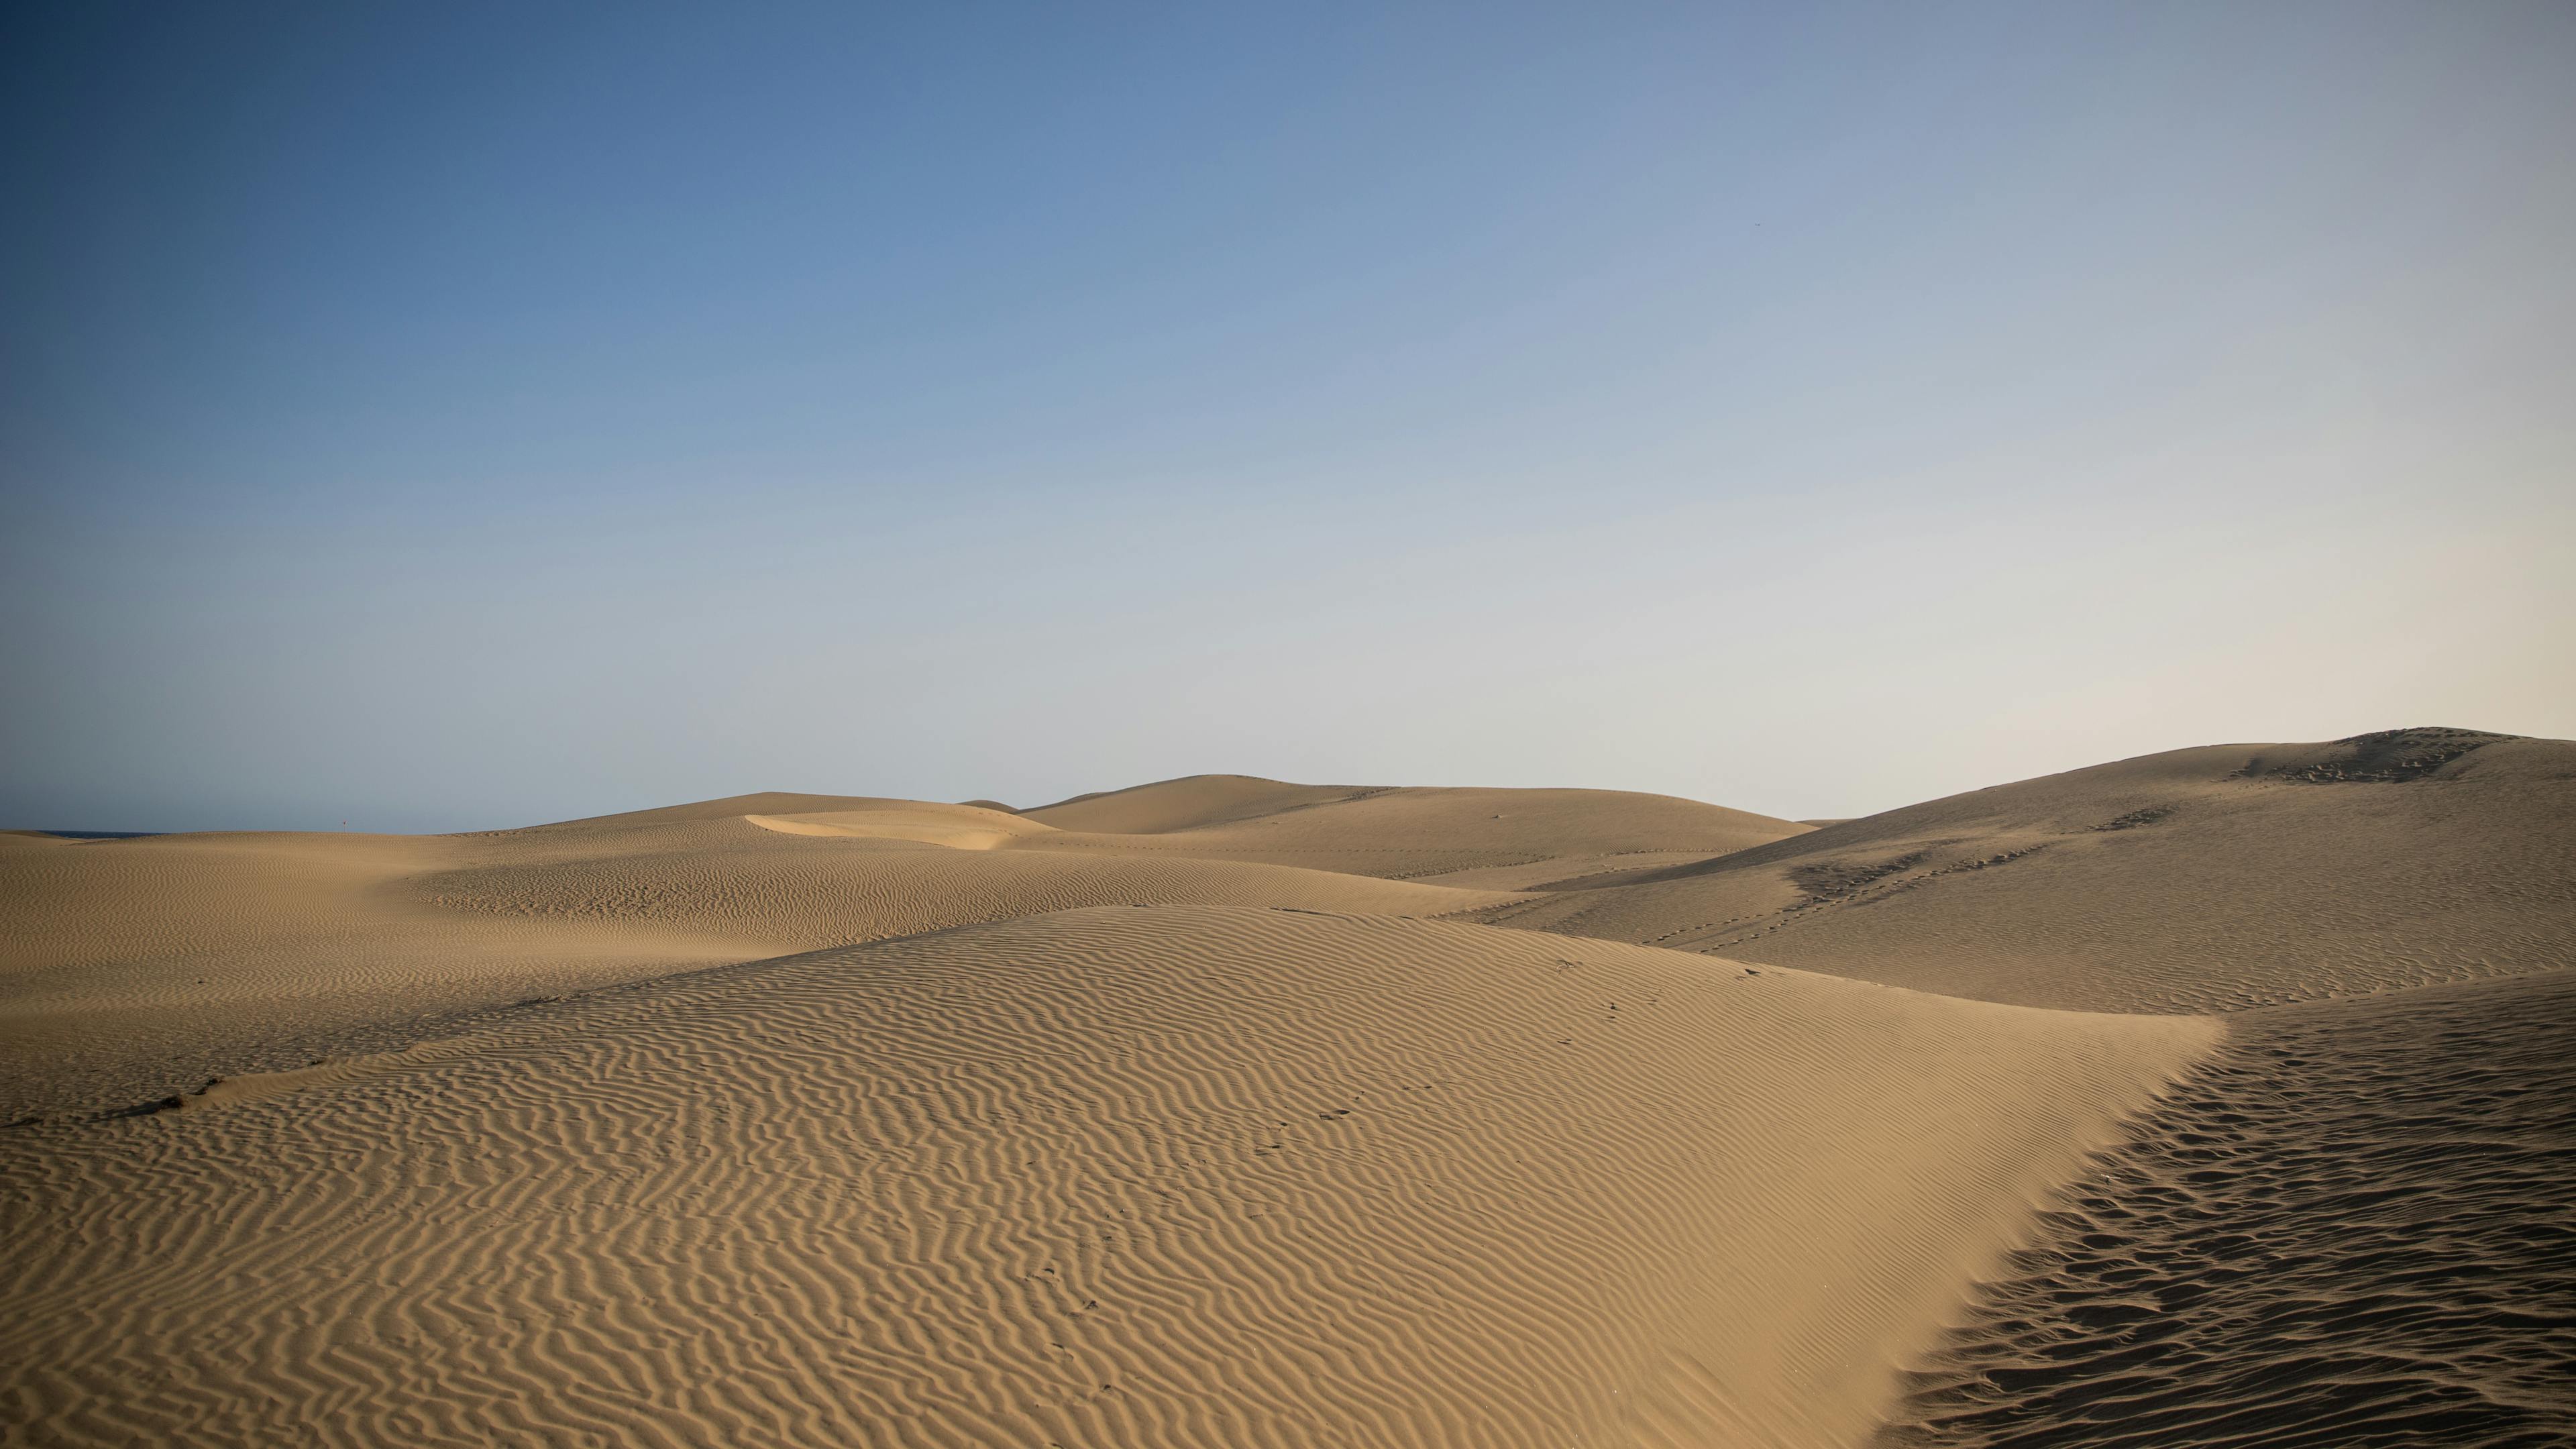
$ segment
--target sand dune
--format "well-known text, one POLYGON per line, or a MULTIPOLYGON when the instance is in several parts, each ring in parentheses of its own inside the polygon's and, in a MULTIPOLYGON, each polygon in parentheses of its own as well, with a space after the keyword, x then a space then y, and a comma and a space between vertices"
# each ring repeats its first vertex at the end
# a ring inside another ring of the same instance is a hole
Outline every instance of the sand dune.
POLYGON ((1543 898, 1497 907, 1484 920, 1772 962, 1982 999, 2090 1010, 2221 1011, 2431 983, 2559 969, 2571 964, 2570 920, 2576 920, 2576 744, 2424 729, 2317 745, 2236 745, 2177 751, 1984 790, 1840 824, 1703 863, 1591 878, 1543 898))
POLYGON ((1234 908, 1094 908, 771 962, 594 1001, 281 1094, 3 1138, 13 1310, 0 1334, 0 1412, 62 1444, 153 1439, 433 1443, 1382 1444, 1845 1443, 1870 1426, 1895 1384, 1889 1366, 2010 1238, 2031 1203, 2214 1039, 2201 1021, 2028 1012, 1632 947, 1457 925, 1234 908))
POLYGON ((830 795, 787 792, 761 792, 559 822, 526 828, 487 832, 496 836, 524 834, 528 831, 576 831, 731 819, 753 814, 788 815, 822 812, 856 812, 882 809, 971 811, 982 807, 971 805, 950 807, 935 803, 883 797, 830 795))
POLYGON ((477 836, 189 835, 118 841, 27 841, 0 854, 0 893, 12 918, 0 951, 0 1116, 156 1098, 212 1075, 272 1069, 433 1033, 452 1015, 686 969, 1086 905, 1152 902, 1255 904, 1433 916, 1507 897, 1249 862, 1091 852, 1076 856, 955 848, 993 812, 825 797, 753 797, 775 809, 820 801, 846 808, 753 818, 694 807, 477 836))
POLYGON ((1216 776, 1167 782, 1032 811, 854 796, 769 793, 449 838, 217 833, 89 843, 13 834, 0 854, 0 891, 13 925, 0 945, 0 1113, 158 1096, 208 1074, 281 1067, 354 1044, 377 1048, 463 1012, 683 969, 1093 904, 1221 902, 1435 916, 1502 902, 1518 886, 1641 861, 1699 860, 1802 828, 1693 801, 1596 791, 1367 790, 1216 776), (1441 886, 1393 883, 1460 871, 1441 886))
POLYGON ((1062 830, 1102 834, 1156 834, 1211 827, 1308 806, 1338 801, 1372 793, 1364 787, 1298 785, 1251 776, 1199 775, 1080 796, 1021 812, 1028 817, 1062 830))
POLYGON ((895 840, 960 849, 987 850, 1010 845, 1051 830, 1013 814, 963 806, 917 807, 809 812, 780 815, 747 814, 741 818, 756 826, 781 833, 827 837, 895 840))
POLYGON ((1302 786, 1238 776, 1197 776, 1025 811, 1026 818, 1057 827, 1061 834, 1026 840, 1031 848, 1184 854, 1221 859, 1255 859, 1363 875, 1412 880, 1472 871, 1537 867, 1531 874, 1558 881, 1626 860, 1705 859, 1803 833, 1808 826, 1675 797, 1600 790, 1344 787, 1302 786))
POLYGON ((2576 973, 2558 973, 2250 1012, 2235 1019, 2230 1041, 2133 1143, 2080 1186, 1942 1352, 1929 1357, 1885 1442, 1892 1445, 2516 1445, 2576 1443, 2576 1257, 2569 1216, 2576 1163, 2576 973))
POLYGON ((427 1021, 476 1006, 769 953, 758 940, 564 926, 522 916, 465 917, 416 898, 404 883, 464 859, 470 848, 452 840, 401 837, 213 834, 48 845, 0 853, 0 890, 12 927, 0 935, 0 1114, 101 1106, 162 1094, 216 1073, 296 1065, 384 1022, 427 1021))
POLYGON ((2538 1443, 2576 1434, 2564 1255, 2576 1086, 2564 1067, 2576 958, 2576 744, 2429 730, 2160 754, 1816 827, 1666 797, 1580 790, 1379 789, 1203 775, 1032 808, 772 793, 458 837, 220 834, 83 842, 0 833, 0 1438, 35 1443, 1568 1445, 2538 1443))

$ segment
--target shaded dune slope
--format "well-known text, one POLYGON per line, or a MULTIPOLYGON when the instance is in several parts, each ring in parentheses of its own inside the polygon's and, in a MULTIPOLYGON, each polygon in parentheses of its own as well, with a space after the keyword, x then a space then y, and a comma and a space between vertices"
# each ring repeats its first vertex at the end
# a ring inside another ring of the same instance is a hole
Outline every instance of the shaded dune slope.
POLYGON ((2360 1444, 2528 1445, 2576 1443, 2576 1054, 2576 972, 2249 1012, 2234 1018, 2230 1043, 2049 1219, 2049 1229, 1981 1299, 1978 1312, 1923 1368, 1884 1443, 1890 1446, 2342 1446, 2360 1444))
POLYGON ((2077 1010, 2213 1011, 2567 967, 2576 908, 2576 744, 2451 730, 2401 730, 2320 745, 2234 745, 2175 751, 1966 794, 1839 824, 1709 861, 1577 880, 1570 889, 1490 909, 1482 920, 1785 964, 1957 995, 2077 1010))
POLYGON ((0 1134, 12 1311, 0 1325, 0 1418, 49 1442, 349 1443, 1436 1444, 1846 1443, 1866 1431, 1894 1386, 1891 1371, 2047 1191, 2214 1040, 2206 1021, 2035 1012, 1592 941, 1430 922, 1218 907, 1091 908, 737 967, 556 1008, 552 1015, 367 1064, 338 1080, 133 1120, 0 1134))

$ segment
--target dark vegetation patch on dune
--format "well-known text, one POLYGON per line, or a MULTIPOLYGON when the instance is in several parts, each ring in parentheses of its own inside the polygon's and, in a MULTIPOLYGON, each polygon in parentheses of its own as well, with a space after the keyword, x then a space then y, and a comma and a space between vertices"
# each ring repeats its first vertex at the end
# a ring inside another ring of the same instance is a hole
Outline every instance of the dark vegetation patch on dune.
POLYGON ((2306 783, 2401 783, 2420 779, 2482 747, 2515 737, 2485 732, 2439 727, 2416 727, 2366 733, 2333 742, 2339 749, 2328 759, 2295 765, 2268 766, 2258 757, 2238 773, 2244 777, 2269 776, 2306 783))

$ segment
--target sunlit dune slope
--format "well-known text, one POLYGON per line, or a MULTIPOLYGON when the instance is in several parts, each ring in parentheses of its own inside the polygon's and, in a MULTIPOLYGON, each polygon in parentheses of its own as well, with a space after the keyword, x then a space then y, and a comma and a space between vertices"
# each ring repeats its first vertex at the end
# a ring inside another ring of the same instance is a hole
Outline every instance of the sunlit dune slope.
MULTIPOLYGON (((131 1101, 249 1067, 274 1067, 346 1049, 350 1032, 375 1045, 454 1012, 689 968, 1085 905, 1166 902, 1280 905, 1430 915, 1505 899, 1495 894, 1353 877, 1258 863, 1091 853, 1055 856, 980 847, 1044 826, 970 807, 887 802, 882 807, 749 817, 679 810, 459 838, 215 833, 82 843, 21 837, 0 853, 0 894, 11 928, 0 936, 0 1112, 131 1101)), ((816 797, 745 797, 778 810, 816 797)))
POLYGON ((737 967, 531 1011, 521 1021, 302 1084, 239 1084, 177 1112, 0 1133, 1 1274, 15 1286, 0 1332, 0 1416, 55 1443, 196 1442, 1396 1445, 1851 1444, 1868 1430, 1893 1389, 1892 1375, 2046 1192, 2217 1037, 2207 1020, 2044 1013, 1617 944, 1455 924, 1223 907, 1090 908, 737 967))
POLYGON ((1051 828, 1011 813, 967 806, 921 805, 909 802, 865 809, 809 812, 774 815, 751 814, 741 817, 758 827, 782 833, 830 837, 896 840, 959 849, 987 850, 1003 847, 1036 835, 1051 833, 1051 828))
POLYGON ((1476 871, 1465 883, 1495 886, 1488 874, 1508 871, 1511 889, 1633 863, 1702 859, 1806 832, 1796 823, 1675 797, 1603 790, 1337 787, 1300 786, 1239 776, 1201 776, 1150 785, 1025 812, 1025 818, 1057 827, 1061 834, 1026 839, 1029 848, 1071 851, 1102 849, 1267 860, 1358 874, 1415 879, 1476 871))
POLYGON ((2426 728, 2310 745, 2227 745, 2171 752, 1993 788, 1854 820, 1708 862, 1599 877, 1482 915, 1492 922, 1665 945, 2000 1001, 2077 1009, 2207 1011, 2569 966, 2576 907, 2576 744, 2426 728))

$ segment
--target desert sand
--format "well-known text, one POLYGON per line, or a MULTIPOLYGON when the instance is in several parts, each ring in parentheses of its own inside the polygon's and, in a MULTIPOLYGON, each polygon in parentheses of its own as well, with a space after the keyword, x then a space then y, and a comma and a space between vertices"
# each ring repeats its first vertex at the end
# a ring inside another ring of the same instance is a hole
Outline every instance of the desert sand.
POLYGON ((0 835, 0 1216, 0 1428, 28 1444, 1724 1445, 2547 1442, 2576 1433, 2576 1280, 2568 1277, 2576 963, 2576 744, 2427 729, 2329 743, 2186 749, 1822 825, 1618 791, 1358 788, 1196 776, 1029 808, 776 793, 462 837, 218 834, 97 841, 0 835))
POLYGON ((1632 941, 2019 1004, 2104 1011, 2218 1012, 2569 966, 2576 882, 2576 744, 2448 730, 2408 730, 2331 744, 2219 746, 2175 751, 1983 790, 1828 826, 1714 859, 1572 881, 1478 915, 1493 923, 1632 941))

